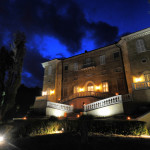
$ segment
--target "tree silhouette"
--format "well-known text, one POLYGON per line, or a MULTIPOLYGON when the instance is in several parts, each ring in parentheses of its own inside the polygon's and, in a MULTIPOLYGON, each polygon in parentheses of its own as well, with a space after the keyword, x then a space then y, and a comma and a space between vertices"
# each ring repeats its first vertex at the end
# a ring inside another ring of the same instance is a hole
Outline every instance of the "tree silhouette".
MULTIPOLYGON (((25 54, 26 49, 25 46, 25 37, 24 33, 18 32, 14 35, 15 38, 13 43, 11 46, 12 50, 9 52, 7 52, 4 50, 1 49, 2 53, 4 53, 3 60, 0 65, 2 69, 3 74, 1 76, 4 80, 0 84, 1 84, 0 86, 2 90, 1 93, 1 103, 0 118, 1 120, 10 118, 12 113, 11 113, 15 105, 15 100, 18 88, 19 88, 21 81, 21 75, 23 63, 23 59, 25 54), (6 75, 6 71, 8 71, 6 83, 5 81, 6 75), (4 94, 3 94, 5 91, 5 96, 3 97, 4 94), (4 69, 3 67, 3 63, 5 67, 4 69), (4 61, 4 58, 8 58, 6 59, 4 61), (6 63, 6 67, 5 65, 6 63)), ((2 57, 1 55, 0 57, 2 57)))

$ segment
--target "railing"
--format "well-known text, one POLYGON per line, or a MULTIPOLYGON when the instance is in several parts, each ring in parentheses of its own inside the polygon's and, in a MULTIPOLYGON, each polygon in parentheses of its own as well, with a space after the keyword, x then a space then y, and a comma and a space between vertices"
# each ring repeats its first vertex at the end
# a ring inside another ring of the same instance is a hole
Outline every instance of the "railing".
POLYGON ((136 90, 142 89, 146 89, 150 88, 150 81, 146 81, 144 82, 132 83, 133 89, 136 90))
POLYGON ((90 91, 85 91, 87 92, 82 92, 76 93, 68 97, 63 99, 62 102, 64 102, 75 98, 84 97, 96 97, 102 99, 113 96, 113 95, 109 93, 105 93, 90 91))
POLYGON ((100 108, 105 107, 111 105, 113 105, 118 103, 122 103, 122 95, 118 95, 116 96, 115 96, 101 100, 100 100, 96 102, 91 103, 86 105, 84 105, 84 111, 88 111, 100 108))
POLYGON ((82 68, 91 67, 91 66, 95 66, 95 63, 94 62, 91 62, 83 64, 82 68))
POLYGON ((124 94, 126 95, 122 95, 122 101, 124 102, 128 102, 133 100, 132 97, 132 95, 130 94, 124 94))
POLYGON ((47 107, 48 107, 61 110, 67 112, 72 112, 73 110, 73 106, 63 104, 51 102, 48 101, 47 103, 47 107))

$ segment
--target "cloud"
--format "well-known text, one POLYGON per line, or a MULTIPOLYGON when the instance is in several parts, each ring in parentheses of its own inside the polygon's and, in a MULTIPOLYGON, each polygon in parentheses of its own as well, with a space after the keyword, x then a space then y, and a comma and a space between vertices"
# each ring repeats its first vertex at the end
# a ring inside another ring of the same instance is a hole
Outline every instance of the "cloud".
POLYGON ((99 46, 103 44, 104 45, 110 44, 114 42, 118 35, 118 28, 110 25, 106 23, 102 22, 98 21, 100 22, 94 23, 89 24, 90 31, 91 29, 93 33, 91 38, 94 39, 96 45, 99 46))
POLYGON ((41 63, 48 61, 49 60, 42 57, 42 56, 37 50, 33 49, 31 51, 27 50, 24 60, 23 70, 22 77, 23 80, 22 80, 25 85, 30 86, 35 86, 37 85, 41 87, 42 86, 44 71, 42 67, 41 63))
POLYGON ((98 36, 101 37, 101 42, 108 42, 112 40, 116 32, 116 28, 112 27, 106 23, 102 22, 94 23, 90 23, 86 20, 85 15, 82 10, 77 3, 71 0, 53 0, 49 1, 43 0, 20 0, 22 1, 16 0, 7 0, 1 2, 0 12, 1 14, 0 21, 4 23, 0 27, 1 31, 5 31, 0 35, 7 38, 8 32, 14 32, 18 30, 25 31, 27 38, 27 42, 33 39, 33 35, 35 34, 52 36, 59 40, 62 44, 66 45, 68 52, 74 53, 80 50, 82 45, 81 40, 85 37, 87 28, 88 26, 92 26, 93 31, 93 40, 95 37, 97 42, 98 36), (106 32, 102 32, 103 30, 107 31, 109 30, 111 34, 108 35, 112 37, 106 37, 106 32))
POLYGON ((47 57, 48 56, 53 59, 56 52, 56 57, 67 57, 71 54, 73 55, 80 52, 83 45, 82 41, 83 42, 87 35, 87 31, 90 33, 91 41, 94 41, 95 45, 98 46, 102 45, 103 43, 108 44, 115 40, 116 36, 117 38, 118 31, 117 27, 112 26, 104 22, 88 22, 83 11, 79 5, 79 4, 72 0, 2 0, 0 7, 0 45, 9 45, 12 38, 12 34, 19 30, 25 32, 27 41, 27 52, 24 61, 23 71, 24 69, 23 78, 23 82, 29 85, 34 84, 42 85, 43 75, 43 71, 41 63, 48 60, 47 57), (40 37, 39 43, 37 41, 36 34, 40 37), (31 75, 29 78, 29 74, 31 75))

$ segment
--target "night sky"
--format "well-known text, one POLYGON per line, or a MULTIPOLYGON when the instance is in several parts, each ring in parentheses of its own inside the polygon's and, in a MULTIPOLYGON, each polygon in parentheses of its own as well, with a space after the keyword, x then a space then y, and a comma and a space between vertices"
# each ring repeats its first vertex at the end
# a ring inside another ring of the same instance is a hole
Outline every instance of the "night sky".
POLYGON ((43 69, 41 63, 55 58, 59 58, 68 57, 82 53, 86 50, 88 51, 111 44, 119 40, 121 36, 141 30, 150 27, 150 3, 148 3, 148 0, 0 0, 0 46, 9 46, 12 41, 13 33, 19 30, 25 32, 27 40, 26 44, 27 50, 24 62, 22 77, 22 83, 29 87, 37 86, 42 87, 43 77, 43 69))

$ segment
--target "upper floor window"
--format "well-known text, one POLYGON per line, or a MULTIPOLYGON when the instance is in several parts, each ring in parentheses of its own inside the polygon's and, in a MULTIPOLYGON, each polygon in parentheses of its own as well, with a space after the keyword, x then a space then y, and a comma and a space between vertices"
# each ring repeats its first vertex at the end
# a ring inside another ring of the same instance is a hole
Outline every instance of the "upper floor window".
POLYGON ((114 56, 114 60, 116 60, 120 57, 120 53, 119 52, 115 52, 113 56, 114 56))
POLYGON ((68 65, 66 65, 65 68, 65 70, 68 70, 68 65))
POLYGON ((102 82, 102 86, 103 92, 109 92, 108 82, 102 82))
POLYGON ((74 71, 78 71, 78 63, 74 63, 74 71))
POLYGON ((78 87, 76 86, 74 86, 73 91, 74 89, 74 93, 78 93, 78 87))
POLYGON ((105 55, 101 55, 103 56, 100 56, 100 65, 104 65, 106 63, 105 60, 105 55))
POLYGON ((52 66, 49 66, 48 69, 48 75, 51 75, 52 71, 52 66))
POLYGON ((86 58, 86 64, 92 63, 91 62, 91 58, 86 58))
POLYGON ((146 50, 145 46, 144 41, 143 39, 138 39, 136 42, 136 48, 138 53, 145 52, 146 50))

